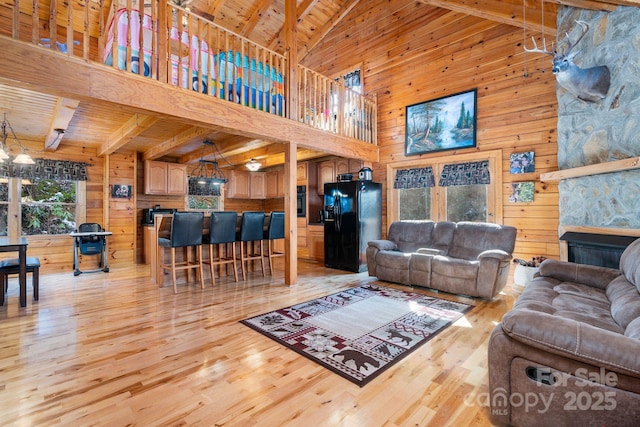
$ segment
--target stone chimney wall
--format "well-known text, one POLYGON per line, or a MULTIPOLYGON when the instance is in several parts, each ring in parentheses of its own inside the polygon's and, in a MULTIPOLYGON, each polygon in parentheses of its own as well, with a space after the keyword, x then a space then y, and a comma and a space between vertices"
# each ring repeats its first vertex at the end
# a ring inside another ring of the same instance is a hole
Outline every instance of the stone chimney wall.
MULTIPOLYGON (((607 96, 603 100, 593 103, 581 101, 561 87, 557 86, 558 110, 558 163, 560 170, 640 156, 640 24, 640 8, 619 6, 615 12, 600 12, 562 6, 558 10, 558 51, 562 53, 568 46, 566 32, 573 41, 580 35, 581 29, 576 20, 584 21, 590 26, 589 31, 574 49, 574 63, 582 68, 603 65, 608 66, 611 74, 611 83, 607 96)), ((560 225, 625 228, 640 228, 640 169, 562 180, 559 185, 560 225)))

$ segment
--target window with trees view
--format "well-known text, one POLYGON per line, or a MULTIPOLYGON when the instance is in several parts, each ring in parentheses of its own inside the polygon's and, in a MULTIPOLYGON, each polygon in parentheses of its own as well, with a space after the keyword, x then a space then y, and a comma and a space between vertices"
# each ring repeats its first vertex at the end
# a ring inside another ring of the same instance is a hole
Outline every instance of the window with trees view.
POLYGON ((456 163, 448 156, 404 163, 410 165, 391 169, 396 181, 389 199, 396 209, 390 209, 391 215, 390 221, 403 220, 414 220, 496 222, 502 219, 500 201, 495 199, 500 187, 501 165, 501 153, 494 151, 489 152, 456 156, 456 163), (476 176, 475 180, 469 180, 469 176, 476 176), (422 175, 415 171, 428 172, 422 175), (404 180, 400 175, 405 172, 404 180), (399 179, 403 182, 398 184, 399 179))
POLYGON ((21 221, 22 235, 45 235, 66 234, 75 230, 76 224, 77 181, 44 179, 31 179, 31 184, 21 184, 21 221))

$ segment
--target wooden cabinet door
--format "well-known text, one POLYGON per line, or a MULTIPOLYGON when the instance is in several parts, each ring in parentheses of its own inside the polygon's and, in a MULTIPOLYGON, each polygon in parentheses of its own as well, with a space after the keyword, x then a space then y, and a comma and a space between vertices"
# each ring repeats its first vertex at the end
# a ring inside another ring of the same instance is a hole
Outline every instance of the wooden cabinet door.
POLYGON ((307 162, 303 162, 301 163, 297 163, 297 181, 306 181, 308 178, 308 164, 307 162))
POLYGON ((279 190, 283 190, 282 185, 283 184, 278 181, 282 181, 280 171, 270 171, 265 173, 265 198, 273 198, 282 197, 279 192, 279 190))
POLYGON ((265 172, 250 172, 250 199, 266 199, 266 182, 265 172))
POLYGON ((324 226, 309 226, 307 235, 308 239, 308 248, 309 258, 317 261, 324 262, 324 226))
POLYGON ((145 161, 145 194, 165 194, 167 189, 167 163, 152 161, 145 161))
POLYGON ((283 170, 279 170, 277 176, 277 197, 284 197, 285 190, 284 189, 284 172, 283 170))
POLYGON ((349 159, 349 169, 354 175, 354 179, 358 179, 358 173, 363 166, 363 162, 361 160, 349 159))
POLYGON ((340 174, 348 173, 353 172, 353 171, 349 169, 349 160, 347 159, 339 159, 335 161, 335 175, 337 176, 340 174))
POLYGON ((229 175, 229 179, 226 197, 233 198, 239 198, 250 199, 250 177, 249 172, 235 170, 231 170, 229 175))
POLYGON ((172 195, 183 195, 187 194, 188 190, 187 177, 187 166, 180 164, 175 164, 167 163, 167 194, 172 195))
POLYGON ((324 184, 326 183, 335 182, 335 161, 326 161, 318 163, 317 169, 318 177, 318 194, 323 196, 324 192, 324 184))

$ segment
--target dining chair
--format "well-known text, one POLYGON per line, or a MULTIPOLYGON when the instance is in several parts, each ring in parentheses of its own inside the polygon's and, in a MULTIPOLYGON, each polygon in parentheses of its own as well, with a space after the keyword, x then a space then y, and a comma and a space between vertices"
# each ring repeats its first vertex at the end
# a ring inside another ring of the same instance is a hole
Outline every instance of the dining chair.
POLYGON ((237 239, 240 246, 240 256, 243 280, 246 280, 246 274, 245 263, 252 260, 259 260, 261 264, 262 275, 265 276, 263 241, 265 214, 264 212, 243 212, 242 217, 241 224, 237 239), (260 249, 256 252, 256 245, 260 249))
POLYGON ((175 212, 172 216, 170 233, 169 237, 158 237, 158 244, 161 253, 159 259, 161 273, 167 270, 171 271, 172 277, 172 282, 174 293, 177 293, 176 278, 176 270, 187 270, 187 282, 190 282, 190 273, 193 268, 199 276, 201 288, 204 288, 202 257, 202 234, 204 219, 204 214, 201 212, 175 212), (175 253, 177 248, 184 248, 184 256, 183 261, 177 263, 175 253), (170 263, 166 265, 164 254, 164 248, 170 248, 170 263), (194 246, 196 250, 196 260, 192 262, 189 249, 194 246))
POLYGON ((276 251, 274 248, 276 240, 285 238, 284 229, 284 212, 280 211, 272 211, 269 217, 267 229, 264 232, 264 238, 267 242, 267 258, 268 258, 270 274, 273 275, 273 257, 280 257, 284 256, 284 252, 276 251))
POLYGON ((236 236, 236 227, 238 216, 238 212, 223 211, 225 212, 212 212, 210 217, 209 228, 209 233, 203 236, 203 244, 208 245, 208 259, 202 262, 209 264, 212 285, 215 285, 215 280, 214 265, 218 265, 219 269, 219 275, 222 276, 222 266, 231 264, 233 267, 235 282, 238 282, 238 276, 236 264, 236 252, 235 248, 236 236), (217 251, 217 256, 213 256, 216 249, 217 251), (231 254, 229 254, 229 248, 231 248, 231 254))
MULTIPOLYGON (((8 287, 8 279, 10 274, 19 274, 20 265, 19 258, 11 258, 0 261, 0 283, 2 287, 2 292, 0 292, 0 306, 4 305, 5 297, 8 287)), ((40 262, 37 257, 26 257, 26 272, 32 274, 33 299, 38 302, 39 299, 39 274, 40 262)))

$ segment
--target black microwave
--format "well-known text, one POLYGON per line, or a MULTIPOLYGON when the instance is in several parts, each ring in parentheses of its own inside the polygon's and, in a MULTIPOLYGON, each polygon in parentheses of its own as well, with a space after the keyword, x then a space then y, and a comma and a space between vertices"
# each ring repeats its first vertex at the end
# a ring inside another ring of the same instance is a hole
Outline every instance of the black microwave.
POLYGON ((298 186, 297 187, 297 200, 296 198, 297 204, 297 217, 306 217, 306 186, 302 185, 298 186))

